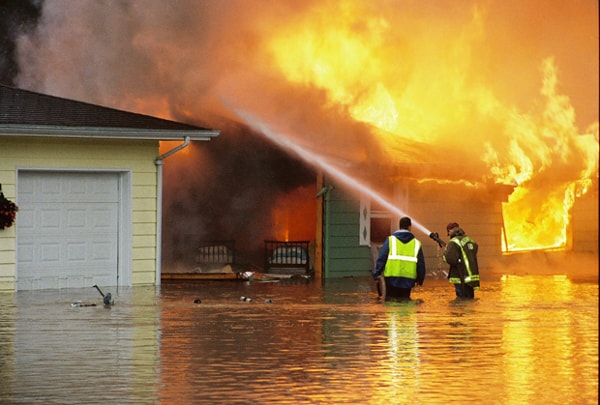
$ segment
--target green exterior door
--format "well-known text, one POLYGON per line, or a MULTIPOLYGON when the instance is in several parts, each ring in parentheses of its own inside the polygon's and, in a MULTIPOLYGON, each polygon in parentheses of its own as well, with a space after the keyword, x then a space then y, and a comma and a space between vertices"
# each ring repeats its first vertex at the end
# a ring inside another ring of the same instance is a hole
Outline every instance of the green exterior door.
POLYGON ((373 264, 369 246, 360 246, 360 200, 346 192, 338 187, 335 187, 324 195, 323 216, 323 278, 334 278, 354 276, 369 276, 373 264))

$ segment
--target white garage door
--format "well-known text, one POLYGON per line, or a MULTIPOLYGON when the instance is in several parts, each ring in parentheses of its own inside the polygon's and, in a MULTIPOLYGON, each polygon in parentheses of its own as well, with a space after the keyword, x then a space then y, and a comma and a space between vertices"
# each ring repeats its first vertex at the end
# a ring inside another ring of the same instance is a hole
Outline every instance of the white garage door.
POLYGON ((118 231, 120 206, 119 197, 119 173, 20 171, 18 175, 18 197, 19 209, 17 225, 17 290, 25 290, 55 288, 74 288, 117 285, 118 231))

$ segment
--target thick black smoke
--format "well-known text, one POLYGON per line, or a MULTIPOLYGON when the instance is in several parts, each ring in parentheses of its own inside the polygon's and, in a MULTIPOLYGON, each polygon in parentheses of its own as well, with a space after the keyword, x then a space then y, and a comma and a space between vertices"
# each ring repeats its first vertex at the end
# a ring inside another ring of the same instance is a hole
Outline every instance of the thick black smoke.
MULTIPOLYGON (((186 151, 168 158, 164 161, 163 234, 163 262, 166 270, 180 268, 187 270, 193 267, 196 248, 202 241, 215 240, 236 240, 237 263, 260 265, 262 261, 263 239, 272 238, 271 212, 278 195, 315 181, 315 173, 302 162, 290 156, 248 128, 227 120, 217 118, 209 122, 203 122, 203 126, 221 130, 221 135, 210 142, 192 143, 186 151)), ((43 0, 3 0, 0 6, 0 82, 15 87, 20 70, 17 60, 17 37, 34 31, 42 12, 43 0)), ((177 117, 181 121, 189 121, 184 117, 177 117)))
POLYGON ((17 37, 30 31, 34 28, 41 14, 41 1, 29 0, 3 0, 0 4, 0 83, 7 85, 14 86, 14 81, 20 71, 16 59, 16 46, 15 41, 17 37))
POLYGON ((292 158, 278 149, 259 134, 253 133, 251 129, 229 122, 220 122, 221 135, 208 142, 193 143, 188 150, 168 158, 164 161, 164 181, 167 186, 163 198, 163 257, 166 270, 178 268, 188 269, 192 268, 196 249, 202 241, 225 240, 236 240, 236 262, 242 265, 252 264, 261 265, 264 246, 263 240, 273 238, 272 211, 278 195, 289 192, 301 186, 315 183, 315 172, 300 161, 292 158))

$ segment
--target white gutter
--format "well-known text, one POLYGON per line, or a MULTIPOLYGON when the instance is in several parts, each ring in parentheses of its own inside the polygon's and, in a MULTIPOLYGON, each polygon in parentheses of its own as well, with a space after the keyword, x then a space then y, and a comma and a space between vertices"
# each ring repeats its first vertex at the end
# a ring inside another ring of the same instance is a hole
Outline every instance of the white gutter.
POLYGON ((156 235, 156 284, 158 287, 161 283, 161 276, 162 272, 161 268, 162 252, 162 205, 163 183, 162 179, 163 175, 163 160, 188 146, 190 142, 190 136, 185 136, 183 143, 156 158, 154 162, 157 167, 157 202, 156 235))
POLYGON ((196 130, 129 128, 93 127, 75 127, 32 125, 0 124, 0 134, 3 136, 19 136, 71 138, 121 139, 150 140, 181 140, 183 130, 191 140, 207 141, 220 134, 220 131, 214 130, 206 130, 200 129, 196 130))

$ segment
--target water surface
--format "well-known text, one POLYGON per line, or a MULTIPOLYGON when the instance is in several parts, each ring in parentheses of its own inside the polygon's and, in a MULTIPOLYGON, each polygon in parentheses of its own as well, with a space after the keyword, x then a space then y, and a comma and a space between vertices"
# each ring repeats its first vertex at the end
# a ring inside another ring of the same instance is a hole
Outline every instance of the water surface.
POLYGON ((475 301, 455 302, 452 287, 444 281, 426 280, 425 286, 414 290, 411 303, 380 303, 370 278, 330 280, 323 284, 285 281, 272 283, 230 281, 178 283, 164 283, 160 288, 136 287, 112 291, 116 305, 106 309, 95 288, 39 291, 0 294, 0 403, 82 404, 87 403, 134 404, 253 404, 325 403, 418 404, 480 403, 493 404, 592 404, 598 402, 598 282, 573 281, 564 276, 509 276, 497 281, 485 281, 475 301), (76 300, 97 306, 71 307, 76 300))

